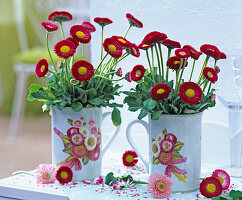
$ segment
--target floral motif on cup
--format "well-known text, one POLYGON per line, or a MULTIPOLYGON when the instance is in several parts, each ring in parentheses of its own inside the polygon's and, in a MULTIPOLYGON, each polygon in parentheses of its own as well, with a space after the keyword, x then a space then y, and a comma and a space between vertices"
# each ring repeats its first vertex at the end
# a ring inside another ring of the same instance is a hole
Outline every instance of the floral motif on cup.
POLYGON ((181 169, 176 165, 186 162, 187 158, 188 157, 183 157, 180 153, 180 151, 184 145, 184 143, 177 141, 177 137, 173 134, 171 133, 167 133, 167 129, 164 129, 161 134, 157 135, 156 138, 151 137, 151 148, 153 160, 153 164, 156 165, 160 164, 166 166, 165 170, 165 174, 169 177, 173 174, 178 180, 182 182, 186 182, 187 176, 186 177, 187 172, 185 169, 181 169))
POLYGON ((85 121, 84 117, 80 117, 80 119, 74 119, 68 118, 67 121, 70 126, 66 131, 66 135, 62 133, 54 126, 54 132, 60 137, 63 142, 64 146, 63 152, 68 154, 67 158, 57 164, 57 166, 67 166, 71 168, 75 168, 76 172, 82 169, 82 165, 86 165, 90 161, 95 161, 99 159, 100 154, 101 136, 100 127, 97 127, 95 120, 91 118, 85 121))

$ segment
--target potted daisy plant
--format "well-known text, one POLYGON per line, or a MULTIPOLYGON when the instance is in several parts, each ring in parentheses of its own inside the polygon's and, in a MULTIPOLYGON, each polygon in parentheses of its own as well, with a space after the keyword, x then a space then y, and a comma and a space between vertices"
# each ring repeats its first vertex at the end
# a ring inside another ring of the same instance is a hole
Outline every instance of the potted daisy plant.
POLYGON ((51 110, 52 126, 52 163, 58 166, 67 166, 73 169, 73 179, 90 179, 100 176, 101 170, 101 158, 115 135, 118 133, 118 128, 106 144, 102 150, 102 132, 101 127, 102 121, 109 113, 102 114, 102 107, 108 107, 113 108, 111 116, 114 125, 118 127, 121 123, 121 118, 119 108, 123 106, 114 102, 114 97, 120 94, 118 91, 121 86, 117 82, 126 78, 122 76, 122 69, 118 68, 118 64, 124 59, 130 55, 137 57, 140 55, 139 48, 125 38, 131 27, 142 27, 142 23, 134 23, 133 17, 130 13, 126 15, 130 25, 124 36, 114 36, 104 39, 104 28, 108 25, 112 23, 111 19, 98 17, 93 20, 101 27, 101 52, 100 61, 98 65, 94 67, 90 62, 85 59, 85 46, 91 41, 92 33, 97 30, 92 23, 86 21, 78 25, 73 25, 70 29, 69 36, 65 35, 63 29, 63 23, 72 20, 72 16, 69 12, 61 11, 55 11, 49 15, 48 20, 53 22, 42 22, 42 26, 46 29, 46 45, 49 55, 50 63, 44 58, 39 61, 36 65, 36 74, 39 78, 44 77, 46 80, 46 86, 41 86, 37 84, 32 84, 29 89, 28 101, 38 100, 44 103, 43 110, 51 110), (59 29, 60 27, 62 40, 54 45, 54 52, 61 60, 57 63, 54 62, 49 46, 48 36, 59 29), (78 48, 83 50, 79 53, 78 48))
POLYGON ((149 134, 149 161, 145 160, 140 152, 136 148, 135 150, 145 163, 146 167, 150 174, 159 173, 163 173, 173 179, 173 191, 189 191, 199 189, 199 183, 201 163, 201 120, 203 111, 211 107, 215 107, 215 97, 213 85, 218 79, 219 68, 216 62, 221 59, 225 59, 226 55, 213 45, 207 44, 202 45, 199 51, 189 45, 182 46, 179 42, 168 39, 167 35, 157 31, 147 33, 138 47, 144 51, 147 58, 147 69, 142 65, 137 65, 133 67, 132 71, 126 74, 127 80, 137 82, 136 87, 124 92, 126 96, 123 102, 128 105, 128 109, 133 112, 140 111, 138 119, 130 123, 127 128, 127 138, 133 148, 135 147, 130 131, 133 124, 138 123, 144 125, 149 134), (204 61, 202 66, 196 66, 196 61, 204 55, 204 61), (201 70, 197 78, 194 74, 194 68, 201 70), (141 120, 148 114, 148 123, 141 120), (167 60, 164 59, 164 52, 166 50, 167 60), (213 62, 213 67, 207 65, 213 62))

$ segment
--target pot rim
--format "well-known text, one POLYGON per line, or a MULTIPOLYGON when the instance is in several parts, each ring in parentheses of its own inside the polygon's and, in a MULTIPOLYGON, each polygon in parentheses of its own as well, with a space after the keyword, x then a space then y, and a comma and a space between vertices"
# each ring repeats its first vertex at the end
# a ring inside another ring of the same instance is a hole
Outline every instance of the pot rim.
MULTIPOLYGON (((161 116, 158 120, 162 118, 163 116, 167 118, 184 118, 194 116, 199 116, 203 114, 203 112, 198 112, 200 113, 188 114, 183 114, 179 115, 171 114, 161 114, 161 116)), ((152 114, 148 113, 149 118, 153 121, 157 121, 156 120, 152 120, 151 117, 151 115, 152 114)))
MULTIPOLYGON (((75 111, 74 111, 70 108, 72 107, 66 107, 61 110, 60 110, 55 106, 51 106, 51 110, 54 109, 55 109, 59 111, 65 111, 65 110, 70 111, 77 112, 75 111)), ((84 110, 92 110, 90 109, 95 110, 102 110, 102 107, 91 107, 89 108, 84 108, 80 111, 78 112, 82 112, 84 110)))

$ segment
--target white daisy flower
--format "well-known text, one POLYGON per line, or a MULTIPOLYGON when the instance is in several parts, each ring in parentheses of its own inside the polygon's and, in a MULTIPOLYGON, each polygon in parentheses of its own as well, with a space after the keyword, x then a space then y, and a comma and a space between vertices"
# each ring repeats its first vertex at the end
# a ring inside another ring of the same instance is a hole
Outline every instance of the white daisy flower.
POLYGON ((88 134, 86 137, 84 142, 87 149, 87 150, 91 151, 92 150, 96 147, 97 141, 97 137, 96 139, 95 135, 91 134, 88 134))
POLYGON ((161 133, 157 135, 156 140, 158 143, 159 145, 161 142, 164 138, 163 134, 161 133))
POLYGON ((160 153, 160 149, 161 151, 159 143, 157 141, 153 141, 151 146, 153 157, 158 157, 160 153))

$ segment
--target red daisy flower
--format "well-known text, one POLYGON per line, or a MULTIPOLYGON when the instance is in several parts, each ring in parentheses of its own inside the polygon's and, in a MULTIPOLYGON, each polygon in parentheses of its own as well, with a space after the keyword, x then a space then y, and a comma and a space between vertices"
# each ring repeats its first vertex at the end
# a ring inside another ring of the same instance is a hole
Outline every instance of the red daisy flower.
POLYGON ((211 81, 213 84, 218 80, 218 75, 215 69, 209 67, 205 67, 203 71, 203 74, 207 80, 211 81))
POLYGON ((92 64, 84 60, 80 60, 80 61, 75 62, 72 67, 71 72, 73 76, 76 80, 82 81, 86 81, 91 79, 91 78, 94 74, 94 69, 92 64))
MULTIPOLYGON (((82 158, 86 156, 87 154, 87 150, 84 144, 83 144, 82 144, 78 146, 74 145, 76 146, 72 145, 71 148, 72 153, 71 155, 76 158, 82 158)), ((81 142, 83 143, 83 141, 81 142)))
POLYGON ((63 22, 70 21, 72 20, 72 16, 69 12, 63 11, 56 11, 52 12, 48 17, 48 20, 50 21, 57 22, 61 22, 59 23, 63 22))
POLYGON ((158 157, 159 162, 164 165, 169 165, 173 159, 173 153, 171 152, 167 153, 165 152, 161 152, 158 157))
POLYGON ((175 145, 177 143, 177 139, 175 135, 171 133, 169 133, 165 135, 165 139, 171 140, 175 145))
POLYGON ((215 170, 212 174, 212 178, 213 177, 217 178, 220 182, 222 186, 222 189, 225 190, 229 188, 230 184, 230 177, 227 173, 226 171, 219 169, 215 170))
POLYGON ((127 167, 131 167, 136 165, 138 161, 137 157, 138 159, 138 157, 135 151, 131 150, 128 150, 127 152, 126 150, 122 157, 123 163, 123 165, 127 167))
POLYGON ((226 54, 222 52, 220 52, 220 59, 226 59, 226 54))
POLYGON ((69 41, 73 42, 76 46, 77 48, 79 46, 79 42, 75 39, 73 37, 69 37, 65 39, 68 41, 69 41))
POLYGON ((98 23, 99 25, 103 27, 112 23, 113 23, 112 20, 108 19, 110 18, 105 18, 98 17, 94 18, 94 22, 98 23))
POLYGON ((56 178, 59 182, 59 183, 63 185, 68 183, 72 181, 73 175, 73 173, 70 167, 66 166, 62 166, 57 170, 56 174, 56 178))
POLYGON ((144 75, 145 71, 145 69, 143 65, 138 65, 134 66, 134 67, 131 72, 131 79, 134 81, 138 81, 142 79, 144 75))
POLYGON ((175 145, 171 140, 165 139, 163 140, 162 140, 160 144, 161 150, 163 152, 167 153, 173 151, 173 150, 175 146, 175 145))
POLYGON ((125 80, 129 81, 127 82, 132 82, 131 73, 132 72, 128 72, 125 76, 125 80))
MULTIPOLYGON (((174 56, 170 57, 167 61, 167 66, 171 69, 176 71, 180 69, 179 68, 181 63, 181 58, 177 56, 174 56)), ((186 67, 188 64, 188 62, 186 62, 186 67)), ((182 66, 183 67, 184 65, 184 61, 182 66)))
POLYGON ((40 59, 36 65, 35 71, 37 76, 40 78, 45 76, 47 74, 48 70, 48 63, 46 59, 41 59, 41 61, 40 59))
POLYGON ((217 47, 213 45, 207 44, 205 44, 200 47, 200 51, 209 56, 213 57, 215 59, 219 59, 221 54, 221 53, 217 47))
POLYGON ((184 45, 183 48, 185 48, 189 50, 190 52, 191 59, 192 58, 196 60, 198 60, 200 56, 201 54, 202 56, 202 52, 197 51, 196 49, 189 45, 184 45))
POLYGON ((58 26, 57 25, 50 22, 42 22, 41 24, 46 30, 46 31, 50 32, 58 30, 58 26))
POLYGON ((152 89, 150 93, 151 98, 157 101, 159 101, 167 98, 169 95, 171 91, 171 89, 169 85, 164 83, 158 83, 160 84, 156 84, 152 89))
POLYGON ((123 48, 129 48, 130 47, 132 43, 128 41, 128 40, 121 36, 112 36, 111 38, 116 40, 123 48))
POLYGON ((203 93, 201 89, 196 83, 192 82, 186 82, 181 85, 180 86, 179 90, 179 94, 181 101, 188 104, 193 105, 197 103, 201 100, 202 96, 203 93))
POLYGON ((143 25, 141 21, 140 21, 132 15, 129 13, 127 13, 126 16, 127 20, 128 19, 130 26, 134 26, 138 28, 143 28, 143 25))
POLYGON ((115 39, 111 38, 107 38, 107 40, 106 38, 103 44, 104 50, 110 55, 115 58, 118 58, 122 56, 122 47, 115 39))
POLYGON ((168 48, 171 49, 177 48, 181 48, 181 44, 179 42, 172 40, 168 39, 164 39, 161 43, 162 44, 168 48))
POLYGON ((68 129, 67 131, 67 135, 70 139, 72 135, 79 133, 79 129, 75 127, 72 127, 68 129))
POLYGON ((150 45, 149 44, 153 45, 152 44, 158 43, 167 38, 167 35, 163 33, 161 33, 157 31, 153 31, 153 32, 148 33, 144 38, 142 42, 142 43, 150 45))
POLYGON ((190 51, 189 50, 185 48, 180 48, 182 49, 177 49, 175 52, 176 56, 180 57, 181 58, 188 58, 190 55, 190 51))
POLYGON ((122 73, 122 68, 118 68, 116 74, 117 76, 122 77, 123 71, 122 73))
POLYGON ((90 42, 91 38, 91 35, 89 31, 85 26, 81 25, 75 25, 71 27, 70 31, 70 35, 75 39, 81 43, 85 43, 85 44, 90 42))
POLYGON ((77 134, 72 134, 70 137, 70 141, 72 145, 77 146, 81 146, 79 145, 83 144, 84 140, 83 136, 79 133, 75 133, 77 134))
POLYGON ((220 195, 222 192, 222 186, 220 182, 217 178, 213 177, 210 177, 203 179, 201 183, 200 184, 200 191, 202 195, 208 198, 216 197, 220 195))
POLYGON ((65 58, 66 59, 74 55, 76 50, 76 45, 72 42, 67 40, 63 40, 59 42, 55 45, 54 50, 57 55, 61 58, 65 58))
POLYGON ((89 22, 85 21, 81 24, 84 26, 91 32, 95 32, 96 30, 95 26, 89 22))
POLYGON ((150 45, 142 43, 138 45, 138 48, 143 50, 147 50, 148 48, 152 46, 152 44, 148 44, 150 45))
POLYGON ((139 57, 140 56, 140 52, 139 49, 136 44, 132 43, 131 44, 131 45, 128 51, 129 53, 130 51, 131 55, 136 56, 134 57, 139 57))

